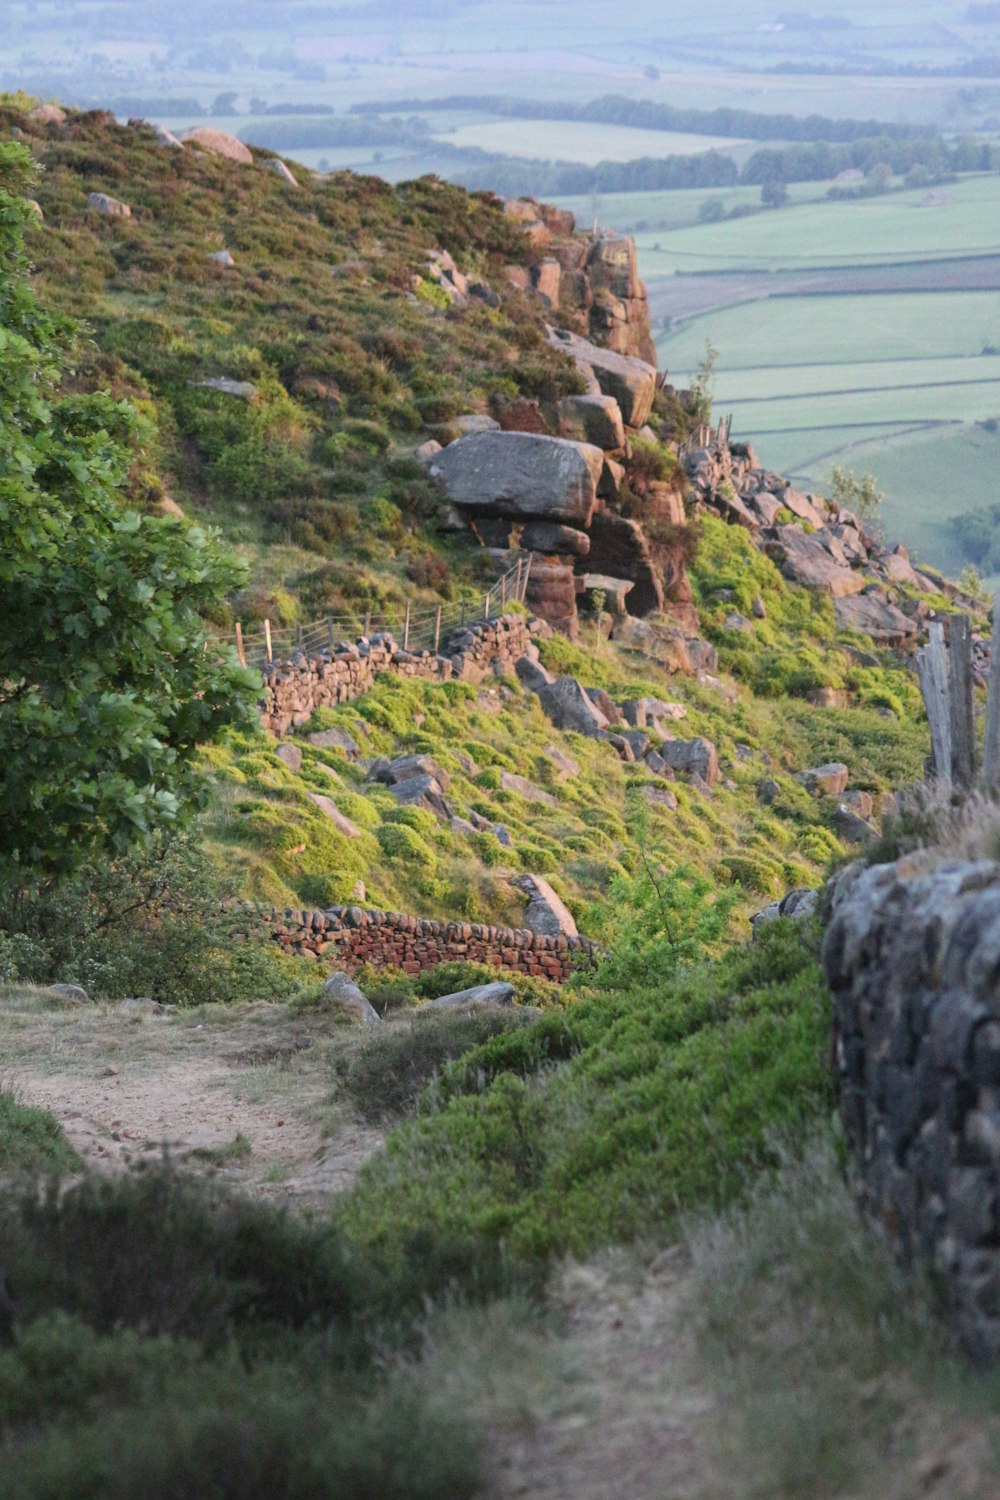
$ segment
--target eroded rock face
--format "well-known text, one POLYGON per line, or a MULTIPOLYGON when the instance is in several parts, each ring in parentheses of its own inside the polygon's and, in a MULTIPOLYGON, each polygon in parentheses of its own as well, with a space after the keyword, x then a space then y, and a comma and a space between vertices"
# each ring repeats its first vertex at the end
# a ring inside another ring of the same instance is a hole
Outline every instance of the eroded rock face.
POLYGON ((331 1008, 345 1019, 355 1024, 370 1026, 381 1024, 381 1019, 362 991, 344 971, 338 971, 331 975, 324 987, 324 996, 331 1008))
POLYGON ((715 746, 707 739, 699 737, 691 740, 671 740, 664 743, 660 752, 669 767, 676 772, 700 778, 709 788, 719 780, 719 770, 715 746))
POLYGON ((613 397, 604 395, 579 395, 565 398, 558 403, 560 430, 564 437, 593 444, 608 453, 624 448, 625 436, 621 411, 617 401, 613 397))
POLYGON ((656 387, 656 364, 606 348, 564 330, 556 330, 550 338, 553 345, 574 358, 585 374, 589 371, 595 379, 601 393, 616 400, 625 424, 636 430, 649 420, 656 387))
POLYGON ((629 591, 627 608, 630 614, 640 617, 661 610, 664 604, 663 579, 652 561, 648 540, 639 522, 610 512, 599 511, 594 514, 590 529, 591 544, 586 571, 604 573, 615 578, 630 579, 635 587, 629 591))
POLYGON ((850 772, 846 764, 833 762, 805 770, 797 775, 797 779, 813 794, 824 794, 838 796, 847 790, 850 772))
POLYGON ((836 599, 834 605, 836 622, 840 627, 854 629, 885 645, 899 645, 918 633, 918 623, 906 616, 880 592, 870 592, 853 597, 836 599))
POLYGON ((592 737, 609 727, 607 719, 575 678, 566 676, 558 678, 553 684, 542 686, 538 695, 543 710, 557 728, 572 731, 592 737))
POLYGON ((544 554, 568 555, 587 557, 591 549, 591 538, 589 533, 553 522, 540 521, 528 523, 521 535, 521 548, 544 554))
POLYGON ((799 524, 774 527, 766 542, 765 549, 779 564, 783 573, 793 582, 822 589, 836 599, 860 593, 868 581, 863 574, 836 560, 817 535, 807 534, 799 524))
POLYGON ((132 218, 132 211, 129 205, 109 195, 98 192, 93 192, 88 195, 87 202, 87 208, 91 211, 110 219, 126 220, 132 218))
POLYGON ((429 472, 437 479, 449 501, 469 512, 518 518, 539 519, 588 527, 592 516, 604 459, 602 451, 593 445, 528 433, 498 431, 475 433, 450 444, 436 458, 429 472))

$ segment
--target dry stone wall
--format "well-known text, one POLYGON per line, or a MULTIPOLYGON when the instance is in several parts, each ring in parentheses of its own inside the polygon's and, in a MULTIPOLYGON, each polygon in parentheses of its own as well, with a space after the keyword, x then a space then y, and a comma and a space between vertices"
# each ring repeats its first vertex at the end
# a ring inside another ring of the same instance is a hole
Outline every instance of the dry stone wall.
POLYGON ((487 622, 477 622, 452 633, 438 652, 406 652, 388 633, 350 643, 344 641, 317 655, 297 654, 282 662, 268 663, 264 669, 265 691, 258 708, 264 729, 279 737, 308 722, 318 709, 357 699, 365 693, 383 673, 442 681, 455 679, 477 682, 489 672, 512 673, 514 664, 527 650, 531 640, 527 623, 521 616, 509 615, 487 622))
POLYGON ((824 964, 834 1000, 834 1027, 841 1116, 856 1170, 862 1202, 904 1262, 922 1261, 935 1269, 946 1286, 957 1335, 974 1358, 995 1360, 1000 1354, 1000 863, 950 861, 925 874, 903 859, 894 865, 849 868, 832 886, 832 914, 824 944, 824 964))
POLYGON ((549 936, 522 929, 420 918, 400 913, 341 906, 322 911, 286 909, 282 914, 272 914, 271 927, 278 944, 296 955, 321 961, 326 966, 353 975, 362 965, 393 966, 415 975, 442 962, 457 960, 484 963, 562 984, 579 967, 593 963, 600 949, 590 940, 577 936, 549 936))

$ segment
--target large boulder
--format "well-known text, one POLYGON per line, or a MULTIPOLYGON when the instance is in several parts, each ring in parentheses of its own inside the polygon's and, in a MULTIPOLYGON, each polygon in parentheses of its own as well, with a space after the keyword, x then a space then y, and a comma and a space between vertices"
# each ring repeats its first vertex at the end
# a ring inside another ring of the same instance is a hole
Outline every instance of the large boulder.
POLYGON ((504 769, 500 771, 500 782, 502 790, 513 793, 528 801, 554 808, 558 806, 557 799, 549 793, 532 783, 529 779, 504 769))
POLYGON ((603 453, 597 446, 529 433, 493 431, 470 434, 447 446, 429 468, 451 503, 473 512, 528 519, 539 518, 588 526, 593 514, 597 487, 603 464, 603 453))
POLYGON ((609 726, 609 721, 593 702, 579 682, 572 676, 559 677, 553 684, 541 686, 538 695, 542 709, 557 728, 576 732, 589 737, 595 737, 609 726))
POLYGON ((309 799, 332 821, 338 832, 350 839, 359 837, 359 830, 337 807, 334 801, 322 793, 308 792, 309 799))
POLYGON ((254 158, 246 145, 233 135, 207 126, 200 126, 184 131, 180 138, 183 143, 192 145, 207 153, 220 156, 239 164, 252 165, 254 158))
POLYGON ((648 539, 638 521, 609 512, 600 511, 594 514, 590 530, 591 546, 588 556, 587 572, 600 572, 617 579, 630 579, 635 587, 629 592, 628 609, 631 614, 641 616, 662 610, 664 603, 663 577, 652 560, 648 539))
POLYGON ((437 817, 450 822, 453 814, 443 795, 443 789, 435 777, 427 775, 416 775, 392 784, 388 788, 391 794, 400 805, 419 807, 431 812, 437 817))
POLYGON ((528 904, 525 916, 526 925, 533 932, 539 935, 554 937, 579 935, 571 913, 546 880, 536 874, 515 878, 513 883, 528 894, 528 904))
POLYGON ((372 781, 391 786, 396 785, 417 776, 431 777, 437 781, 441 790, 447 791, 450 781, 447 774, 431 756, 422 754, 409 754, 394 758, 392 761, 380 760, 370 769, 369 776, 372 781))
POLYGON ((767 553, 777 560, 785 576, 795 583, 822 589, 836 599, 860 593, 868 581, 862 574, 836 561, 822 541, 819 533, 807 534, 800 524, 774 527, 765 546, 767 553))
POLYGON ((258 163, 258 167, 277 176, 287 185, 294 188, 298 188, 299 184, 287 165, 279 157, 265 159, 258 163))
POLYGON ((845 763, 834 762, 811 768, 797 774, 797 778, 812 794, 824 794, 838 796, 846 790, 850 776, 849 769, 845 763))
POLYGON ((852 629, 866 635, 878 643, 891 646, 900 645, 918 632, 918 622, 907 617, 880 592, 871 592, 851 597, 843 597, 834 600, 834 611, 837 625, 844 629, 852 629))
POLYGON ((578 623, 575 576, 571 565, 567 563, 541 563, 533 556, 527 583, 525 601, 530 610, 551 625, 559 628, 572 637, 576 634, 578 623))
POLYGON ((645 360, 613 352, 565 330, 555 330, 550 336, 551 343, 574 359, 584 375, 591 372, 602 394, 613 397, 617 401, 624 423, 635 430, 642 427, 649 419, 655 394, 657 374, 655 365, 645 360))
POLYGON ((324 986, 324 995, 328 1004, 335 1012, 353 1023, 369 1026, 381 1024, 381 1019, 360 988, 354 983, 346 972, 338 971, 331 975, 324 986))
POLYGON ((689 674, 703 664, 693 662, 690 641, 679 626, 649 621, 627 616, 614 624, 613 637, 616 643, 627 650, 636 652, 660 664, 668 671, 689 674))

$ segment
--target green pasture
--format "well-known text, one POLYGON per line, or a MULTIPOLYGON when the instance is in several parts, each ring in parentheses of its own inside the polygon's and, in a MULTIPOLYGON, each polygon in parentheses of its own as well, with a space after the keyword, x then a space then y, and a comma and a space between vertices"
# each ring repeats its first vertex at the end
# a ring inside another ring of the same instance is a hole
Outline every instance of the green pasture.
POLYGON ((720 403, 772 401, 777 405, 783 405, 790 394, 803 397, 819 397, 825 401, 875 392, 898 390, 916 394, 927 390, 960 389, 1000 381, 1000 355, 980 356, 961 357, 841 363, 806 366, 773 366, 763 370, 738 370, 719 379, 718 386, 720 403))
MULTIPOLYGON (((661 360, 678 380, 695 369, 704 354, 706 338, 718 348, 716 394, 720 394, 728 371, 759 371, 761 380, 772 367, 856 365, 871 362, 919 361, 980 355, 985 343, 1000 347, 1000 298, 990 291, 784 298, 754 302, 708 314, 657 341, 661 360)), ((787 390, 800 390, 804 371, 788 371, 787 390)), ((646 255, 640 255, 640 269, 645 268, 646 255)), ((901 371, 892 383, 903 383, 901 371)))
MULTIPOLYGON (((647 234, 695 225, 702 205, 709 199, 720 199, 726 214, 737 208, 760 206, 760 189, 757 185, 731 188, 702 188, 658 191, 571 195, 555 198, 557 205, 573 212, 581 224, 590 224, 596 215, 602 223, 624 233, 647 234)), ((824 198, 828 184, 802 183, 789 186, 789 203, 814 202, 824 198)), ((745 221, 729 227, 739 234, 745 221)), ((658 248, 655 238, 649 248, 658 248)), ((644 248, 644 263, 648 251, 644 248)))
POLYGON ((1000 251, 1000 175, 975 175, 941 189, 921 189, 858 200, 796 204, 734 224, 725 222, 681 228, 659 239, 653 231, 637 236, 646 277, 680 272, 797 269, 918 261, 1000 251))

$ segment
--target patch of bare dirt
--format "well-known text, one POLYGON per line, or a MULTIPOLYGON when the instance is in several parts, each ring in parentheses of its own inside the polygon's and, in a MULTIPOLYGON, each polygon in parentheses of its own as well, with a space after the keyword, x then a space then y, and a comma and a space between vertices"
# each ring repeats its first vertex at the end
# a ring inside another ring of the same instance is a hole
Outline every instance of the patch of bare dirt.
POLYGON ((124 1012, 113 1007, 49 1008, 28 1002, 4 1013, 0 1025, 0 1052, 4 1058, 1 1082, 24 1102, 51 1110, 85 1165, 110 1174, 164 1154, 195 1169, 222 1173, 254 1194, 314 1207, 349 1186, 358 1169, 381 1145, 382 1135, 330 1104, 334 1080, 328 1057, 334 1041, 327 1026, 290 1018, 282 1007, 264 1005, 198 1013, 124 1012))

